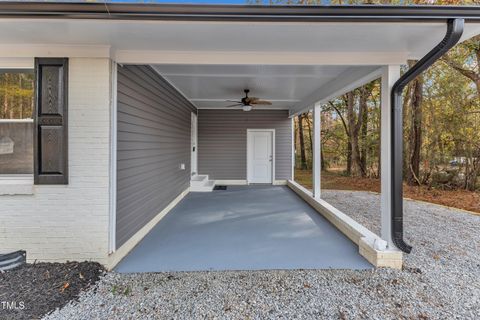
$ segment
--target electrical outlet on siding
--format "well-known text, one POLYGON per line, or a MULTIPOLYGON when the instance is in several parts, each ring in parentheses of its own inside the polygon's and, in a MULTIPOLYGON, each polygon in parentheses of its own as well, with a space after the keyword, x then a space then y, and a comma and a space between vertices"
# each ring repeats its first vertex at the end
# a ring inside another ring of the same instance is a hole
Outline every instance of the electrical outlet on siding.
POLYGON ((185 170, 185 164, 183 163, 181 163, 179 167, 180 167, 180 170, 185 170))

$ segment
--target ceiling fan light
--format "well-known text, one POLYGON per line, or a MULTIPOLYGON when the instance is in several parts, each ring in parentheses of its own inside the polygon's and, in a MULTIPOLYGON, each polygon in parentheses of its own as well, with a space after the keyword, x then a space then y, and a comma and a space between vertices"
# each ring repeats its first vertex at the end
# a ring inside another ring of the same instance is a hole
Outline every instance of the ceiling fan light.
POLYGON ((245 112, 250 111, 252 110, 252 106, 250 105, 245 105, 242 107, 243 111, 247 111, 245 112))

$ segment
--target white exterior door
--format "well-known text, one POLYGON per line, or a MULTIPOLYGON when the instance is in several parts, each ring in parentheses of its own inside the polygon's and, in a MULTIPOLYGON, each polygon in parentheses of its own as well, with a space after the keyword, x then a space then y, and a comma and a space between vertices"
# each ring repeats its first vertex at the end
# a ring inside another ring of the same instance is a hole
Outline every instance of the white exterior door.
POLYGON ((198 133, 197 120, 197 116, 195 113, 191 113, 191 175, 193 175, 198 174, 197 169, 198 171, 197 167, 198 141, 198 133))
POLYGON ((248 161, 247 162, 247 175, 248 183, 273 183, 274 153, 274 134, 273 130, 248 130, 247 135, 248 161))

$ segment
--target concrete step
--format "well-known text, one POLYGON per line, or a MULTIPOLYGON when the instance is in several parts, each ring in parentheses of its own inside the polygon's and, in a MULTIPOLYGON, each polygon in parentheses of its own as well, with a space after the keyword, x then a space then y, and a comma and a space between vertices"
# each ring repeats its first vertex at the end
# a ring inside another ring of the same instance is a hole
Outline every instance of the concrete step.
POLYGON ((193 192, 211 192, 215 186, 215 181, 211 180, 207 180, 204 184, 199 186, 197 185, 191 185, 190 191, 193 192))
POLYGON ((192 176, 191 181, 191 186, 203 186, 208 180, 208 175, 194 175, 196 176, 192 176))

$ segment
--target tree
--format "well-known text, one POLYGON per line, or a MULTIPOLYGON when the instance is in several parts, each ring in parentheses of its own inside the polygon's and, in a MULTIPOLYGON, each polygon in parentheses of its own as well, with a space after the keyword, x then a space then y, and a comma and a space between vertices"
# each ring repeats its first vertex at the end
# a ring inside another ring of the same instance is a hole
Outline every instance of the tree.
MULTIPOLYGON (((458 45, 448 52, 445 56, 408 85, 404 93, 404 135, 405 141, 404 164, 405 182, 411 185, 427 185, 442 188, 464 188, 468 190, 479 190, 480 162, 480 35, 458 45), (449 178, 442 182, 444 176, 449 178)), ((325 126, 322 119, 322 144, 321 153, 322 169, 326 168, 325 163, 336 170, 345 168, 344 173, 350 176, 379 177, 380 163, 380 87, 378 82, 374 82, 329 101, 322 109, 322 117, 328 120, 325 126)), ((428 0, 385 1, 381 0, 331 0, 329 4, 358 4, 362 3, 389 4, 433 4, 428 0)), ((304 145, 310 138, 312 129, 308 119, 302 118, 303 153, 309 146, 304 145)), ((437 0, 434 4, 443 5, 454 5, 473 4, 476 0, 437 0)), ((314 0, 277 0, 276 4, 306 4, 319 3, 314 0)), ((304 155, 304 166, 308 167, 308 156, 304 155)), ((408 67, 412 67, 415 61, 408 61, 408 67)))
MULTIPOLYGON (((408 138, 408 145, 409 145, 406 162, 406 180, 409 185, 420 185, 421 183, 419 179, 420 175, 420 156, 422 144, 422 111, 423 89, 423 76, 420 75, 408 85, 405 101, 409 104, 407 109, 410 115, 409 123, 410 127, 408 138)), ((417 61, 411 60, 408 63, 410 69, 417 61)))
POLYGON ((303 124, 304 114, 301 114, 297 116, 298 121, 299 135, 299 143, 301 158, 301 169, 306 171, 307 167, 306 157, 305 146, 304 135, 303 124))
POLYGON ((475 85, 478 93, 480 96, 480 35, 473 38, 462 43, 455 48, 448 54, 443 57, 442 61, 455 70, 472 81, 475 85))
POLYGON ((18 119, 29 118, 32 116, 33 106, 33 92, 34 88, 33 79, 33 74, 27 73, 2 73, 0 76, 0 119, 18 119))
MULTIPOLYGON (((462 43, 452 50, 448 54, 443 57, 442 61, 466 78, 474 83, 477 93, 477 102, 480 95, 480 35, 473 38, 462 43)), ((465 144, 464 152, 467 157, 465 169, 465 180, 464 187, 469 190, 476 190, 477 180, 480 173, 480 143, 472 148, 469 143, 465 144)), ((474 113, 480 112, 480 109, 469 111, 474 113)))
POLYGON ((331 109, 336 113, 342 123, 342 127, 347 138, 346 146, 345 150, 346 156, 346 164, 347 162, 345 174, 351 175, 352 161, 352 146, 350 138, 350 131, 344 116, 342 110, 346 109, 347 100, 348 100, 345 94, 341 99, 336 99, 333 101, 329 101, 328 106, 331 108, 325 108, 324 111, 327 112, 331 109))
POLYGON ((366 149, 364 149, 366 142, 367 123, 363 121, 368 120, 367 111, 368 113, 367 101, 370 95, 372 88, 370 84, 361 87, 357 90, 347 93, 347 108, 348 130, 350 136, 352 165, 351 174, 353 176, 359 176, 366 177, 367 174, 366 169, 366 149), (358 97, 358 112, 355 111, 355 101, 358 97), (360 137, 360 134, 362 128, 362 134, 360 137))

